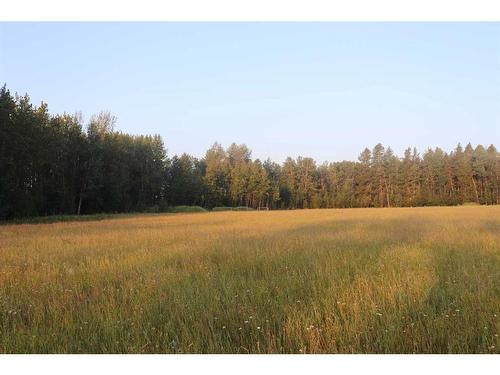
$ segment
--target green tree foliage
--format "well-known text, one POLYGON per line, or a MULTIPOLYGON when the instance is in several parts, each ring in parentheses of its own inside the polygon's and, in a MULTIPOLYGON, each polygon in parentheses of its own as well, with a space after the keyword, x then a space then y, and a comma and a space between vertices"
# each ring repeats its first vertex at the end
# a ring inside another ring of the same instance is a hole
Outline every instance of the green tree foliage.
POLYGON ((81 116, 60 115, 50 116, 44 102, 38 108, 32 105, 28 96, 12 96, 5 86, 0 91, 0 219, 61 214, 138 211, 159 203, 164 198, 166 153, 160 136, 133 136, 117 132, 114 127, 116 120, 111 114, 104 112, 92 117, 87 127, 83 126, 81 116))
POLYGON ((500 204, 500 155, 494 145, 485 146, 467 144, 464 149, 460 144, 449 154, 439 148, 427 149, 421 156, 415 148, 407 148, 401 158, 395 155, 391 148, 378 143, 373 149, 365 148, 358 157, 358 161, 326 162, 318 166, 314 160, 307 157, 287 158, 282 165, 268 159, 262 163, 259 159, 253 160, 251 150, 245 145, 231 144, 226 150, 218 143, 213 144, 201 159, 185 154, 168 158, 162 139, 157 135, 129 135, 116 130, 116 119, 108 111, 97 114, 85 125, 80 115, 50 115, 46 104, 42 103, 37 107, 32 105, 28 96, 12 95, 5 85, 0 90, 0 219, 50 215, 140 211, 169 206, 242 206, 274 209, 417 206, 432 205, 451 205, 468 203, 487 204, 500 204))
POLYGON ((206 184, 208 188, 207 202, 210 207, 219 206, 225 206, 230 205, 230 189, 231 167, 228 155, 221 145, 216 142, 212 146, 206 153, 205 158, 206 170, 204 178, 206 184))
POLYGON ((204 161, 184 153, 180 157, 174 156, 168 165, 166 173, 168 174, 167 181, 166 191, 168 191, 166 198, 170 206, 179 206, 183 205, 198 206, 205 206, 206 189, 204 176, 205 174, 205 165, 204 161))

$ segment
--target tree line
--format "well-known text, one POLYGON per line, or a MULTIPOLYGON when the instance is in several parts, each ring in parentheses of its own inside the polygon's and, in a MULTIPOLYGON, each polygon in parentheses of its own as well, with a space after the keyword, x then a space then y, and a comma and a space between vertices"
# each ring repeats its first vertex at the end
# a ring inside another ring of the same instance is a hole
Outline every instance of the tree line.
POLYGON ((252 159, 251 150, 245 145, 232 144, 226 149, 216 142, 201 159, 185 154, 168 157, 161 136, 126 134, 115 129, 116 119, 106 111, 91 117, 85 126, 80 115, 49 115, 46 103, 34 107, 28 96, 12 95, 5 85, 0 90, 0 219, 63 214, 87 214, 109 212, 161 211, 173 205, 197 205, 205 207, 228 206, 266 207, 272 209, 421 206, 432 205, 456 205, 471 202, 482 204, 500 204, 500 154, 494 145, 485 146, 459 145, 448 153, 439 148, 427 149, 422 155, 414 148, 407 148, 402 157, 396 156, 391 148, 378 144, 372 149, 367 148, 361 152, 357 161, 325 162, 319 165, 310 157, 288 158, 281 164, 268 160, 252 159))

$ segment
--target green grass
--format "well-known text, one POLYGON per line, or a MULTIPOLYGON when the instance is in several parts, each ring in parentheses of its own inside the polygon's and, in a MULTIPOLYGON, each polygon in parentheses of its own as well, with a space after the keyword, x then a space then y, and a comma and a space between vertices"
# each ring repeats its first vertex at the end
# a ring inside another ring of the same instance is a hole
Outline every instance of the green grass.
POLYGON ((222 206, 218 206, 220 207, 215 207, 211 210, 214 212, 233 211, 254 211, 254 209, 250 207, 244 206, 232 207, 222 206))
POLYGON ((208 212, 206 209, 200 206, 171 206, 173 207, 168 207, 165 212, 174 213, 189 213, 204 212, 208 212))
POLYGON ((484 207, 440 207, 418 208, 229 212, 217 212, 204 215, 191 214, 130 216, 112 220, 56 223, 49 225, 12 225, 0 227, 0 352, 7 353, 499 353, 500 309, 500 206, 484 207))
POLYGON ((97 221, 132 217, 149 216, 157 214, 176 213, 185 213, 208 212, 205 208, 198 206, 172 206, 167 208, 161 213, 158 208, 154 207, 145 212, 123 213, 105 213, 85 215, 57 215, 33 217, 20 218, 9 220, 0 221, 0 225, 27 224, 47 224, 61 222, 97 221))
POLYGON ((33 217, 21 218, 10 220, 4 221, 0 221, 0 225, 25 224, 38 224, 51 223, 62 222, 85 221, 97 221, 101 220, 117 218, 121 218, 138 214, 93 214, 91 215, 57 215, 47 216, 33 217))

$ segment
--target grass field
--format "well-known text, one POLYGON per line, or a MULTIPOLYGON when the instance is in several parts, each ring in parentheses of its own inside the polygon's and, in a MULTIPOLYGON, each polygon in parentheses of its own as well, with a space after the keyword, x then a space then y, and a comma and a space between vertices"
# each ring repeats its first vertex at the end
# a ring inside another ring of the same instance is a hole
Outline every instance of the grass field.
POLYGON ((461 353, 500 353, 500 211, 498 207, 467 207, 227 212, 126 217, 111 220, 0 226, 0 352, 7 353, 461 353))

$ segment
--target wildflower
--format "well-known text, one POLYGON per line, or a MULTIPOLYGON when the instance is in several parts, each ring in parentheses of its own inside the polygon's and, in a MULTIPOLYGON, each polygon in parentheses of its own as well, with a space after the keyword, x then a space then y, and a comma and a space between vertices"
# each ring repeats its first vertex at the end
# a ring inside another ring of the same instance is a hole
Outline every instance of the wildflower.
POLYGON ((240 332, 242 329, 242 327, 239 327, 240 332))
POLYGON ((226 329, 226 326, 222 326, 222 329, 226 329))
POLYGON ((376 315, 381 316, 382 316, 382 313, 377 312, 376 315))
POLYGON ((259 326, 257 326, 257 329, 260 330, 262 328, 259 326))
POLYGON ((244 323, 247 324, 250 322, 247 320, 245 320, 244 323))
POLYGON ((449 318, 449 315, 447 314, 444 316, 447 318, 449 318))

